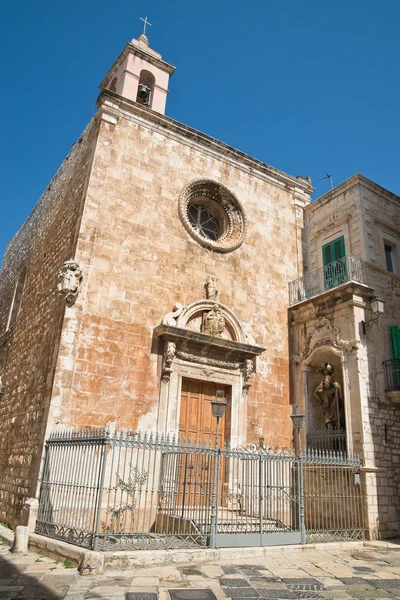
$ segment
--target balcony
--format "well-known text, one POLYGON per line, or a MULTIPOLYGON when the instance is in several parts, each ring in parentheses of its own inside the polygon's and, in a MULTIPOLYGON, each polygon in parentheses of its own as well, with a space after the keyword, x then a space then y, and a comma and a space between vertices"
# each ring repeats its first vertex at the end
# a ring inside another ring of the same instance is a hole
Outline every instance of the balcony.
POLYGON ((289 283, 289 304, 290 306, 314 297, 348 282, 354 282, 367 285, 367 268, 365 262, 351 256, 346 256, 289 283))
POLYGON ((400 396, 400 359, 400 358, 383 361, 384 372, 385 376, 385 391, 390 394, 393 393, 400 396))

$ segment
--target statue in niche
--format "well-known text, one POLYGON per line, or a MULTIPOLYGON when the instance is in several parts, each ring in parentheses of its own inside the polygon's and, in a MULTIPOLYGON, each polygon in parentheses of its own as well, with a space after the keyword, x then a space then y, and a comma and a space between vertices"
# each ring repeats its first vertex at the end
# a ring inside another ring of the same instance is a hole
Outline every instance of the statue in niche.
POLYGON ((75 303, 83 277, 83 273, 78 263, 74 259, 69 259, 71 260, 65 261, 58 274, 58 289, 60 294, 64 295, 68 307, 71 307, 75 303))
POLYGON ((202 332, 215 337, 221 337, 223 331, 225 327, 225 319, 220 308, 218 304, 214 304, 213 309, 203 315, 202 332))
POLYGON ((205 285, 206 291, 206 298, 208 299, 217 301, 218 299, 219 289, 218 291, 217 284, 218 280, 216 276, 210 275, 208 275, 207 278, 205 285))
POLYGON ((321 364, 321 373, 323 374, 323 378, 317 387, 314 392, 314 396, 321 404, 325 421, 325 425, 326 429, 331 430, 344 429, 344 423, 342 407, 342 392, 340 384, 334 380, 334 366, 327 362, 321 364))

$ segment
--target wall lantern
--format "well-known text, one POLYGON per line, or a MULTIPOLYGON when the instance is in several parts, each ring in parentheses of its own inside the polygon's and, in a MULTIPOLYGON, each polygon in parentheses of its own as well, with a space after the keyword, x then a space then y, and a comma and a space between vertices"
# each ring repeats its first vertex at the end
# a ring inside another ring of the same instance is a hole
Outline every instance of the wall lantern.
POLYGON ((373 318, 367 321, 361 321, 363 333, 365 335, 367 331, 371 328, 373 324, 378 322, 380 317, 384 312, 385 302, 377 297, 373 297, 370 302, 371 309, 373 314, 373 318))

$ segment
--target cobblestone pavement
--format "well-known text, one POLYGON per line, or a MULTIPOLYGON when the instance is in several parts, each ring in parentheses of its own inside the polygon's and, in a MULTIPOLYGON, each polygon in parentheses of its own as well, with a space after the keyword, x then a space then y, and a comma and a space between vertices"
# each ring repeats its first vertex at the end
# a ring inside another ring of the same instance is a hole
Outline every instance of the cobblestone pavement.
POLYGON ((274 553, 264 558, 240 560, 240 548, 237 560, 186 567, 167 566, 116 571, 97 576, 80 576, 76 569, 33 553, 21 556, 11 554, 7 545, 0 545, 0 598, 31 600, 61 599, 70 600, 108 599, 113 600, 216 600, 267 599, 276 600, 323 599, 393 600, 400 597, 400 549, 355 548, 342 550, 327 547, 309 550, 305 552, 288 550, 283 553, 274 553))

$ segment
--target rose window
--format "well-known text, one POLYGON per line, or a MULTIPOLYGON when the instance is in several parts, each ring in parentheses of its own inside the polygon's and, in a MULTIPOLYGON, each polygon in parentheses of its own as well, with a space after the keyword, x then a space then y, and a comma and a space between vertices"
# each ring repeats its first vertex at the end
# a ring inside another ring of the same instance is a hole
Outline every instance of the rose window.
POLYGON ((180 195, 178 209, 181 220, 188 233, 201 245, 211 250, 222 252, 230 252, 238 248, 243 242, 246 234, 247 224, 246 216, 241 204, 235 195, 223 185, 211 180, 197 180, 190 183, 185 187, 180 195))

